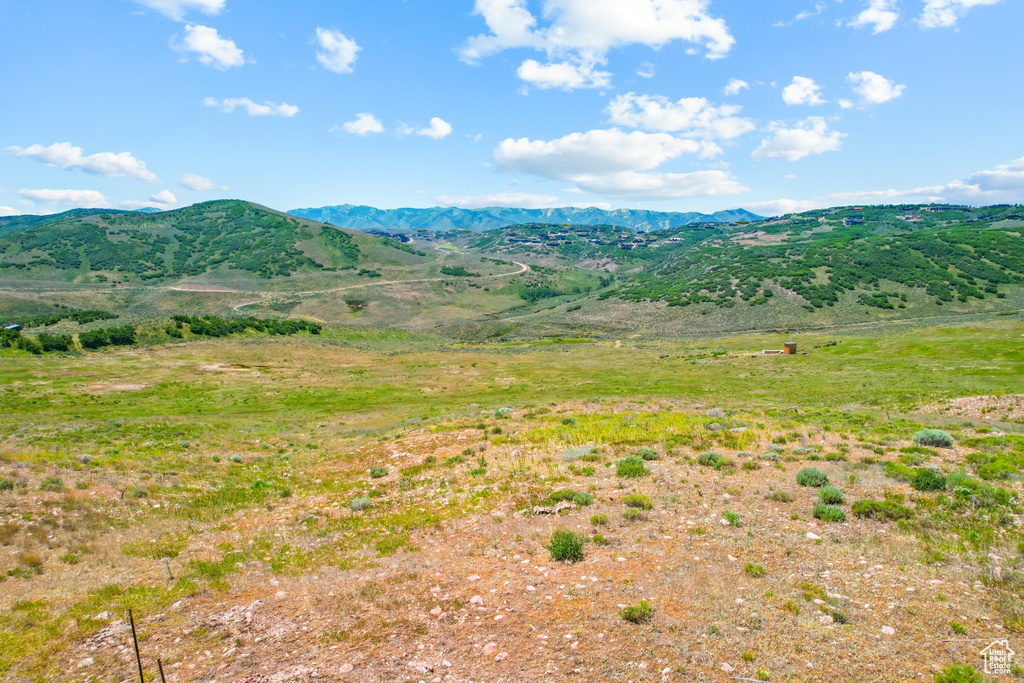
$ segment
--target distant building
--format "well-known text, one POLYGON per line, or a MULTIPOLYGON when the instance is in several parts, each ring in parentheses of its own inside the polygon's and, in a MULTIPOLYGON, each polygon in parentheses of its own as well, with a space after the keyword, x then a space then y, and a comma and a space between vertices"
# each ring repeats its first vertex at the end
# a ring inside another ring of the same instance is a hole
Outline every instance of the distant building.
POLYGON ((8 326, 7 326, 3 329, 8 330, 12 330, 17 331, 21 329, 21 326, 18 324, 13 324, 8 326))

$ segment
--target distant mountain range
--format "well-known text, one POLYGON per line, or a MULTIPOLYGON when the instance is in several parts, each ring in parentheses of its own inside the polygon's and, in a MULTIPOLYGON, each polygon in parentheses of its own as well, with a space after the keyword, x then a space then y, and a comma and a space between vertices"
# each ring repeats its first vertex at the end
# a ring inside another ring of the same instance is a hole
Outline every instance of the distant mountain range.
POLYGON ((345 205, 290 210, 290 214, 340 227, 364 231, 416 230, 421 229, 440 231, 459 229, 486 231, 526 223, 544 223, 586 225, 615 225, 643 232, 667 229, 697 223, 725 223, 763 220, 763 217, 741 209, 704 214, 697 212, 662 212, 646 210, 579 208, 526 209, 499 207, 472 209, 437 207, 424 209, 406 208, 386 210, 365 206, 345 205))

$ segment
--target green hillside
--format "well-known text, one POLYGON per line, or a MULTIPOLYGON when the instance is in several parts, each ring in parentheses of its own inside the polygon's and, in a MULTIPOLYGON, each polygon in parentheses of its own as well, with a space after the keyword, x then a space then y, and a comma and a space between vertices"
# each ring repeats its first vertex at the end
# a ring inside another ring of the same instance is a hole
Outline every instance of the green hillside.
POLYGON ((291 276, 302 272, 353 268, 367 262, 392 261, 409 264, 411 256, 422 260, 425 254, 393 240, 351 232, 297 218, 245 202, 225 200, 199 204, 174 211, 158 213, 75 211, 53 217, 26 217, 4 223, 0 237, 0 277, 23 276, 33 278, 58 276, 63 279, 85 282, 167 280, 201 275, 214 271, 244 274, 263 279, 291 276))

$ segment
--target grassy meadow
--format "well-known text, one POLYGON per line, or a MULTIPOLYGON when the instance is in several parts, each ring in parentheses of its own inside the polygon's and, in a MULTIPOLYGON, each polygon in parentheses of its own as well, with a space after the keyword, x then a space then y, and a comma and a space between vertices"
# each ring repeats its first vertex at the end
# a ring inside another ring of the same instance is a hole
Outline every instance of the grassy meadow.
POLYGON ((677 340, 556 337, 521 341, 459 342, 428 334, 330 325, 318 336, 273 337, 251 333, 216 339, 156 340, 129 349, 37 356, 11 350, 0 361, 0 680, 125 680, 137 675, 123 610, 135 609, 148 681, 160 656, 170 680, 367 680, 601 680, 625 670, 633 680, 720 680, 724 673, 760 680, 833 680, 840 670, 867 681, 929 676, 955 663, 979 664, 973 644, 953 642, 1024 634, 1024 547, 1019 500, 1024 459, 1024 416, 985 400, 1020 394, 1024 375, 1024 322, 1019 315, 943 325, 677 340), (795 480, 799 469, 820 468, 837 488, 830 513, 814 506, 826 498, 795 480), (558 562, 547 545, 559 529, 583 540, 578 563, 558 562), (927 426, 948 431, 956 446, 941 449, 914 445, 910 435, 927 426), (981 397, 977 416, 966 418, 943 409, 963 397, 981 397), (800 345, 797 356, 758 355, 791 339, 800 345), (858 516, 854 502, 877 501, 881 511, 858 516))

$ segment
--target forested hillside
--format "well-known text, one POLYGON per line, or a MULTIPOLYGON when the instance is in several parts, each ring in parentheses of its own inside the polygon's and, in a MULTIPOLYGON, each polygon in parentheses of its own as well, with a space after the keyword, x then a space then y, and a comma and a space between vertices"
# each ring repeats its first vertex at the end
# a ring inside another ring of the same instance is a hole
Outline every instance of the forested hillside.
POLYGON ((92 275, 96 281, 119 280, 154 280, 195 276, 216 270, 244 272, 259 278, 283 277, 306 271, 354 267, 366 258, 359 244, 422 255, 397 241, 346 232, 239 201, 215 201, 163 213, 76 211, 52 217, 19 217, 1 226, 7 232, 0 237, 0 278, 15 275, 37 276, 59 273, 68 278, 92 275))

